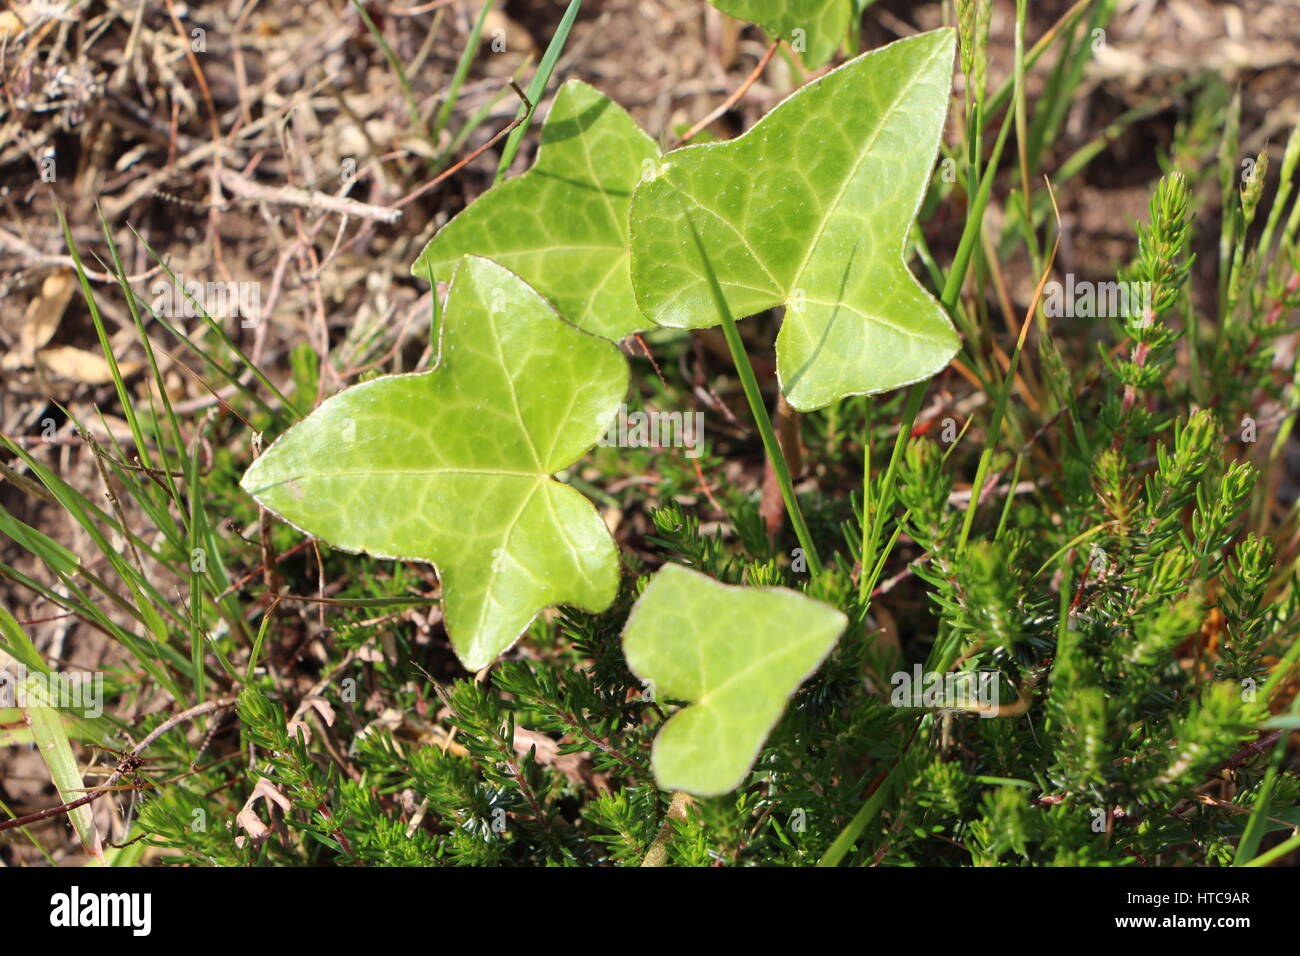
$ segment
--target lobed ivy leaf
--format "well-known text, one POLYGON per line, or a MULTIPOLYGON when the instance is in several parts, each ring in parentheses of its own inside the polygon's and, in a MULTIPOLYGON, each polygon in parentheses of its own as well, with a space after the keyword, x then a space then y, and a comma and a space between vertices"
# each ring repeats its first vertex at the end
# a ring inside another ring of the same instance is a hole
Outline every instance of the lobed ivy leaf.
POLYGON ((623 649, 630 670, 653 688, 656 697, 694 702, 671 717, 661 728, 653 744, 652 765, 659 786, 711 797, 739 787, 794 692, 822 663, 847 625, 847 617, 837 609, 787 588, 729 587, 678 565, 667 565, 656 574, 633 607, 623 633, 623 649))
POLYGON ((561 603, 602 611, 616 595, 620 568, 613 540, 594 507, 578 491, 551 478, 595 444, 613 418, 628 386, 628 364, 615 345, 571 326, 517 276, 489 260, 467 256, 454 273, 443 320, 438 364, 429 372, 376 378, 334 396, 277 440, 246 472, 240 484, 264 506, 300 529, 344 550, 436 564, 442 588, 445 624, 458 657, 469 671, 483 668, 514 643, 542 608, 561 603))
POLYGON ((731 16, 757 24, 771 36, 787 40, 808 66, 815 69, 825 64, 847 36, 852 13, 850 0, 710 0, 712 5, 731 16))
POLYGON ((636 305, 629 272, 628 219, 632 192, 644 173, 661 159, 658 147, 624 110, 598 91, 580 81, 570 80, 559 90, 543 127, 537 162, 527 172, 486 192, 436 234, 412 266, 413 275, 445 282, 463 254, 487 257, 516 272, 555 305, 559 313, 583 329, 614 340, 652 326, 636 305))
POLYGON ((878 393, 928 378, 946 366, 959 344, 945 311, 911 274, 904 259, 906 240, 926 190, 947 110, 956 33, 946 28, 902 40, 861 56, 799 89, 738 139, 675 150, 634 193, 631 226, 633 284, 643 312, 659 325, 698 328, 719 324, 718 291, 737 318, 783 304, 787 308, 776 346, 779 379, 789 403, 798 410, 815 410, 848 395, 878 393))

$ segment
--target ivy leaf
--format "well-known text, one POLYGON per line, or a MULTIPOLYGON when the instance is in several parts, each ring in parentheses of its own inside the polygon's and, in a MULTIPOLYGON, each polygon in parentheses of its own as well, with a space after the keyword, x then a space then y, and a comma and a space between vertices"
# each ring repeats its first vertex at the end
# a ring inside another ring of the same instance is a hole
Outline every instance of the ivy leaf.
POLYGON ((787 40, 809 68, 818 68, 827 62, 847 35, 851 17, 851 0, 709 0, 715 7, 731 16, 757 24, 770 36, 787 40))
POLYGON ((694 702, 666 721, 653 744, 652 765, 660 787, 708 796, 729 792, 741 784, 793 693, 821 664, 848 623, 843 612, 790 589, 730 587, 677 565, 665 565, 650 582, 634 606, 623 632, 623 650, 631 671, 652 687, 657 699, 670 698, 694 702))
POLYGON ((628 219, 632 193, 639 180, 661 159, 658 147, 621 108, 591 86, 571 79, 559 90, 543 127, 537 162, 525 174, 492 188, 454 218, 432 239, 411 268, 415 276, 446 281, 462 254, 485 256, 514 271, 547 297, 562 315, 583 329, 614 340, 652 326, 636 305, 629 272, 628 219))
POLYGON ((947 28, 899 41, 855 59, 798 90, 737 140, 676 150, 634 193, 631 224, 633 285, 644 313, 660 325, 696 329, 719 324, 714 278, 731 312, 740 318, 781 304, 787 307, 776 347, 779 379, 789 403, 799 411, 820 408, 847 395, 877 393, 928 378, 943 368, 957 351, 958 339, 942 307, 909 272, 904 257, 907 237, 926 190, 948 104, 956 32, 947 28))
POLYGON ((341 549, 397 559, 432 562, 439 570, 446 627, 459 658, 469 671, 483 668, 514 643, 541 609, 561 602, 599 612, 615 598, 619 575, 615 544, 593 505, 574 489, 550 478, 593 446, 612 420, 629 384, 627 362, 614 344, 569 326, 521 279, 489 260, 466 257, 453 276, 442 325, 440 359, 433 371, 373 379, 334 396, 289 430, 248 469, 240 484, 263 505, 295 526, 341 549))

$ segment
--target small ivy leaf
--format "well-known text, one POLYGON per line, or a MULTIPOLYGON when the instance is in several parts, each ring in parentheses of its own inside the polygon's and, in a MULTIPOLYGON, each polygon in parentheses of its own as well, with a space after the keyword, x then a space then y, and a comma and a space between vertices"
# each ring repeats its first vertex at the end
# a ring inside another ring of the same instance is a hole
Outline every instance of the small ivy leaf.
POLYGON ((881 392, 928 378, 942 369, 957 351, 958 339, 942 307, 909 272, 905 259, 906 240, 926 190, 947 111, 956 32, 948 27, 899 41, 857 58, 801 88, 739 138, 728 142, 687 147, 669 154, 656 174, 635 190, 631 223, 633 284, 643 311, 658 324, 689 329, 719 324, 714 278, 732 314, 739 318, 782 304, 787 307, 776 347, 779 379, 789 403, 801 412, 822 407, 849 395, 881 392))
POLYGON ((614 417, 628 386, 628 365, 615 345, 566 324, 539 295, 506 269, 485 259, 466 257, 454 273, 443 320, 439 364, 430 372, 382 377, 352 387, 330 399, 289 430, 249 467, 240 484, 263 505, 295 526, 343 550, 435 563, 439 570, 446 627, 459 658, 468 670, 482 669, 513 644, 542 608, 561 603, 602 611, 615 597, 620 572, 614 542, 592 504, 574 489, 551 478, 595 444, 614 417))
POLYGON ((652 170, 661 157, 657 146, 618 105, 587 84, 571 79, 559 90, 544 125, 536 164, 527 172, 488 191, 439 231, 412 266, 412 275, 446 281, 462 254, 487 257, 509 268, 548 298, 560 313, 581 328, 613 340, 653 327, 636 305, 629 272, 628 219, 632 192, 647 170, 652 170))
POLYGON ((664 723, 653 744, 652 765, 659 787, 710 797, 739 787, 795 690, 820 666, 847 625, 847 617, 837 609, 787 588, 727 587, 702 574, 674 565, 665 565, 649 583, 631 611, 622 638, 626 662, 637 677, 653 686, 657 699, 672 698, 693 702, 664 723))
POLYGON ((731 16, 757 24, 769 35, 787 40, 809 68, 817 68, 827 63, 847 34, 852 13, 850 0, 710 0, 712 5, 731 16))

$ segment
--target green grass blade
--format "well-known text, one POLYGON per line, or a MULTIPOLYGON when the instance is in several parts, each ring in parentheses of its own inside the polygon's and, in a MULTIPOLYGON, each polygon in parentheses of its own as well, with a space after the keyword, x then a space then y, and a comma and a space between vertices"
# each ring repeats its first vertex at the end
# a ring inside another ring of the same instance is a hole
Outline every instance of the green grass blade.
MULTIPOLYGON (((19 707, 63 802, 71 802, 83 796, 84 783, 63 724, 63 718, 50 695, 42 674, 30 676, 20 690, 22 696, 19 707)), ((96 859, 103 860, 103 851, 90 806, 83 806, 73 810, 68 814, 85 850, 96 859)), ((39 661, 39 654, 8 610, 0 605, 0 631, 11 645, 22 645, 39 661)), ((42 660, 40 671, 49 671, 42 660)))
POLYGON ((522 106, 517 114, 518 125, 507 138, 494 181, 499 183, 513 161, 523 137, 526 133, 537 105, 544 94, 557 61, 564 47, 581 5, 581 0, 571 1, 527 89, 528 103, 522 106))
MULTIPOLYGON (((436 143, 449 122, 461 89, 478 49, 485 20, 492 7, 493 0, 485 0, 456 67, 444 101, 440 108, 430 135, 431 141, 436 143)), ((445 153, 439 156, 440 161, 445 153)))
MULTIPOLYGON (((195 308, 198 314, 244 367, 297 419, 302 417, 302 411, 279 390, 260 369, 239 347, 227 333, 189 293, 185 292, 186 297, 195 308)), ((247 394, 274 418, 283 420, 283 416, 272 409, 257 395, 214 363, 228 380, 247 394)), ((183 289, 176 275, 166 263, 133 227, 129 227, 146 250, 163 269, 171 280, 183 289)), ((197 345, 150 309, 150 313, 171 333, 189 345, 199 354, 212 361, 197 345)), ((133 294, 136 300, 143 302, 138 296, 133 294)))
POLYGON ((352 0, 353 5, 393 69, 398 78, 413 126, 436 147, 436 140, 430 134, 417 103, 414 92, 404 68, 395 53, 362 4, 356 0, 352 0))

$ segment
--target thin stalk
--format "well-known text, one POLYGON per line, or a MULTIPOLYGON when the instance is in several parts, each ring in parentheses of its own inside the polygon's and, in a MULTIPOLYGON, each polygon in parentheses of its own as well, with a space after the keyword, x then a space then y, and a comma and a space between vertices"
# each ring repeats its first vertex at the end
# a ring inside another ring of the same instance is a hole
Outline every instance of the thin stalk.
POLYGON ((480 43, 481 35, 487 15, 491 10, 493 0, 486 0, 467 40, 466 45, 457 64, 444 101, 437 115, 434 126, 430 134, 431 141, 436 143, 449 122, 460 92, 480 43))
POLYGON ((909 749, 916 736, 914 733, 899 755, 898 762, 894 765, 876 790, 837 837, 818 862, 817 867, 836 867, 853 847, 869 823, 875 818, 898 783, 898 778, 909 749))
POLYGON ((512 131, 504 146, 494 182, 499 182, 505 175, 515 156, 537 106, 544 94, 557 61, 564 47, 581 5, 581 0, 572 0, 559 24, 527 89, 527 101, 517 115, 518 126, 512 131))
POLYGON ((911 386, 907 397, 898 431, 882 485, 880 499, 868 520, 869 481, 870 456, 864 460, 864 485, 866 489, 863 516, 864 533, 862 561, 862 572, 859 583, 859 602, 865 604, 869 600, 871 583, 868 579, 870 569, 877 563, 876 548, 883 530, 885 514, 892 503, 895 480, 905 447, 926 392, 927 382, 920 382, 911 386), (868 525, 870 529, 869 539, 867 533, 868 525))
MULTIPOLYGON (((1024 30, 1027 15, 1027 0, 1017 0, 1013 72, 1014 88, 1013 110, 1016 128, 1018 160, 1021 178, 1020 205, 1022 232, 1034 271, 1039 271, 1041 262, 1041 253, 1034 230, 1032 210, 1033 202, 1030 181, 1027 107, 1025 93, 1024 30)), ((1014 209, 1015 199, 1014 193, 1011 200, 1014 209)), ((1064 55, 1068 55, 1069 50, 1067 37, 1067 48, 1064 55)))
POLYGON ((422 115, 407 75, 398 57, 361 3, 356 0, 352 0, 353 5, 361 17, 365 25, 380 47, 382 52, 396 73, 412 123, 436 149, 436 141, 431 135, 422 115))
MULTIPOLYGON (((1062 30, 1071 28, 1093 0, 1079 0, 1032 46, 1024 58, 1025 69, 1031 69, 1051 45, 1062 30)), ((986 105, 985 120, 1003 106, 1012 95, 1014 87, 1014 76, 1006 78, 986 105)))
MULTIPOLYGON (((980 228, 984 211, 990 199, 994 175, 1013 120, 1013 114, 1008 113, 1004 120, 988 163, 981 178, 966 220, 952 267, 947 276, 941 295, 941 303, 951 315, 957 315, 957 304, 980 228)), ((875 543, 879 541, 879 522, 883 524, 883 515, 892 495, 894 478, 927 388, 927 382, 920 382, 911 386, 901 419, 900 426, 888 466, 876 517, 872 521, 872 534, 869 548, 866 535, 867 500, 864 496, 864 523, 863 574, 860 580, 860 599, 866 599, 861 590, 867 578, 866 570, 873 563, 875 543)), ((869 487, 869 473, 864 478, 864 484, 869 487)), ((869 470, 869 459, 863 465, 869 470)))
MULTIPOLYGON (((1004 146, 1014 120, 1014 111, 1009 111, 1004 117, 988 163, 978 181, 978 188, 969 206, 958 248, 941 293, 940 301, 950 315, 957 316, 959 298, 982 225, 984 211, 990 199, 993 182, 1004 146)), ((910 745, 909 741, 885 780, 841 832, 819 862, 818 866, 837 866, 881 809, 898 782, 900 767, 910 745)), ((894 477, 925 394, 927 382, 920 382, 911 387, 904 409, 877 510, 881 517, 892 490, 894 477)), ((951 640, 937 642, 931 656, 952 657, 951 640)), ((1050 40, 1050 33, 1031 52, 1027 60, 1030 64, 1045 50, 1050 40)), ((1087 0, 1080 0, 1057 26, 1083 10, 1087 0)), ((863 579, 867 577, 868 563, 866 541, 864 536, 863 579)), ((923 727, 926 717, 922 717, 915 726, 912 740, 923 727)), ((997 96, 987 111, 981 114, 983 119, 999 105, 997 96)), ((975 173, 971 172, 970 184, 975 183, 975 173)), ((866 521, 866 499, 864 499, 864 525, 866 521)), ((974 493, 971 501, 977 500, 978 494, 974 493)), ((867 474, 863 483, 870 482, 867 474)), ((1010 87, 1004 87, 1009 96, 1010 87)))
POLYGON ((1241 865, 1248 867, 1259 867, 1266 866, 1300 848, 1300 835, 1291 838, 1268 851, 1241 865))
POLYGON ((1018 337, 991 421, 987 441, 978 463, 976 475, 967 504, 957 545, 958 556, 962 553, 967 543, 1000 433, 1011 391, 1014 386, 1016 372, 1031 321, 1036 313, 1043 290, 1049 278, 1061 239, 1061 233, 1058 229, 1056 238, 1033 295, 1018 337))
POLYGON ((941 302, 950 314, 955 314, 957 303, 973 251, 979 235, 985 209, 990 199, 993 182, 1004 146, 1011 127, 1014 114, 1009 112, 1005 117, 973 201, 970 206, 956 254, 940 297, 941 302))
POLYGON ((776 474, 783 500, 812 575, 820 575, 822 564, 796 498, 788 465, 778 441, 758 384, 739 332, 700 236, 688 212, 684 211, 714 298, 725 337, 748 403, 761 435, 765 450, 776 474))

